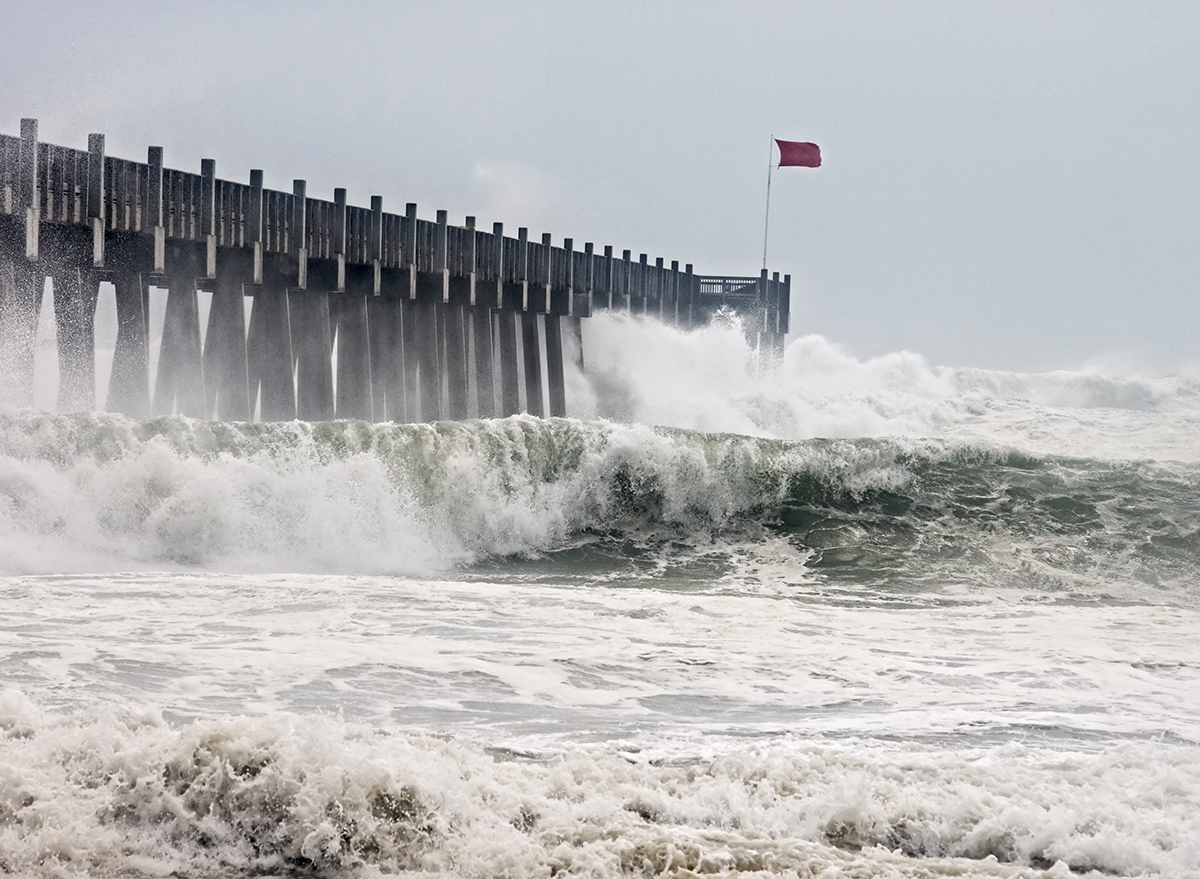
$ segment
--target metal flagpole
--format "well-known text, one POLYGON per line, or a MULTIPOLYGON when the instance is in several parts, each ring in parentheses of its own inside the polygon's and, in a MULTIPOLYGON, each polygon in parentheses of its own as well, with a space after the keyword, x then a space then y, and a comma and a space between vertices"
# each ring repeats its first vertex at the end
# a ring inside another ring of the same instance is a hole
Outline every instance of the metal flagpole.
POLYGON ((773 163, 774 143, 774 138, 771 134, 768 157, 768 173, 766 195, 766 205, 764 227, 763 269, 767 269, 767 247, 769 223, 769 210, 771 179, 771 175, 773 163))

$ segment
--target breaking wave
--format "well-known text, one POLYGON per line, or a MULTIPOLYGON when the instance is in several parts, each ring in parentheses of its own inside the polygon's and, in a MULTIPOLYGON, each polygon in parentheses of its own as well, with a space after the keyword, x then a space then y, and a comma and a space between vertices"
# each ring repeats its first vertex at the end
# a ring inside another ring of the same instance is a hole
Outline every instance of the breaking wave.
POLYGON ((0 695, 0 735, 7 758, 0 767, 0 871, 25 875, 86 875, 224 877, 263 875, 344 876, 412 871, 422 875, 489 876, 769 875, 828 876, 1031 876, 1023 867, 1049 868, 1049 877, 1095 870, 1110 874, 1200 876, 1200 819, 1194 805, 1200 793, 1200 763, 1191 747, 1131 743, 1089 753, 1050 752, 1019 744, 954 752, 911 744, 784 742, 762 750, 719 742, 662 763, 649 752, 568 749, 539 755, 484 748, 446 738, 377 732, 328 719, 279 716, 201 721, 173 727, 151 712, 64 716, 47 713, 13 690, 0 695))
POLYGON ((526 418, 406 426, 359 423, 216 424, 173 417, 138 423, 117 415, 0 415, 0 564, 8 573, 165 566, 354 573, 430 573, 488 558, 553 552, 577 541, 727 534, 750 541, 769 531, 811 552, 815 571, 864 583, 947 580, 990 583, 1009 574, 1059 585, 1073 581, 1186 589, 1200 569, 1200 466, 1185 463, 1057 458, 965 441, 882 439, 784 441, 612 423, 526 418))

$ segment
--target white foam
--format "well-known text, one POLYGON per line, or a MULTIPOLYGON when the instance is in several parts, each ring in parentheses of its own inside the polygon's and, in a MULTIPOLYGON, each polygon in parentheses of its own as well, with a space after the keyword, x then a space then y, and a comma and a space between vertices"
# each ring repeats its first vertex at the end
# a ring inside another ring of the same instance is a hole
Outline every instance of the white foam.
POLYGON ((322 875, 373 875, 401 870, 433 875, 530 877, 558 873, 599 877, 636 875, 849 876, 1034 876, 1029 865, 1054 866, 1045 876, 1068 876, 1068 867, 1121 875, 1200 876, 1200 756, 1195 748, 1129 744, 1086 755, 1017 745, 952 752, 926 746, 780 741, 765 747, 715 740, 662 766, 609 748, 569 748, 529 760, 450 739, 383 734, 325 719, 278 715, 256 719, 235 717, 173 727, 147 711, 55 716, 10 690, 0 697, 0 870, 30 876, 117 874, 223 876, 315 870, 322 875))
POLYGON ((933 366, 918 354, 904 351, 859 361, 839 346, 817 335, 800 336, 787 346, 782 364, 770 367, 749 348, 737 319, 718 320, 696 331, 685 332, 623 313, 602 313, 583 323, 587 376, 575 380, 591 389, 574 397, 580 416, 600 415, 635 422, 790 439, 876 436, 953 437, 1007 443, 1035 453, 1106 457, 1144 457, 1200 461, 1200 382, 1193 376, 1124 376, 1085 370, 1030 374, 933 366))
POLYGON ((906 477, 894 450, 866 447, 770 448, 747 438, 676 435, 639 426, 528 418, 402 427, 349 423, 220 426, 175 417, 139 425, 118 415, 0 415, 0 571, 25 572, 200 566, 220 570, 278 570, 422 573, 481 557, 545 551, 582 529, 604 528, 641 511, 654 522, 684 527, 720 527, 734 517, 772 502, 771 492, 785 491, 789 472, 805 470, 855 491, 902 483, 906 477))

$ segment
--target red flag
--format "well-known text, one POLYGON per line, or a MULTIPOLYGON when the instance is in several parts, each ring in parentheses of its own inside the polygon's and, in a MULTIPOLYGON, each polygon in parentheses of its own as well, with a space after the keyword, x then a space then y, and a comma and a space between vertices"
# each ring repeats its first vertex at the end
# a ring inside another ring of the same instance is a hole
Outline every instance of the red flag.
POLYGON ((775 139, 780 151, 780 158, 779 167, 790 166, 821 167, 821 158, 819 146, 813 143, 803 142, 794 142, 775 139))

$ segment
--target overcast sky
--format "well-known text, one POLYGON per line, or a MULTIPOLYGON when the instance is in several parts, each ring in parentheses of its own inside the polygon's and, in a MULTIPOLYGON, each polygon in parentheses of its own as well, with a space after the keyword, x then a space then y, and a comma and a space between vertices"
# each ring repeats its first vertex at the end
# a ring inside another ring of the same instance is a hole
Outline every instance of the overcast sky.
POLYGON ((756 274, 760 266, 769 137, 816 141, 825 166, 776 170, 773 184, 769 266, 793 276, 793 332, 819 332, 861 357, 909 348, 940 364, 1040 371, 1096 363, 1156 370, 1200 369, 1200 3, 1107 2, 541 3, 65 2, 8 0, 0 58, 0 130, 16 135, 22 115, 40 118, 42 140, 85 148, 88 132, 104 132, 110 153, 144 160, 147 144, 164 145, 168 166, 198 170, 201 157, 213 157, 220 177, 245 180, 251 167, 265 168, 268 186, 286 188, 303 176, 316 197, 346 185, 355 204, 379 193, 390 211, 414 200, 425 218, 439 209, 518 227, 692 263, 706 273, 756 274))

